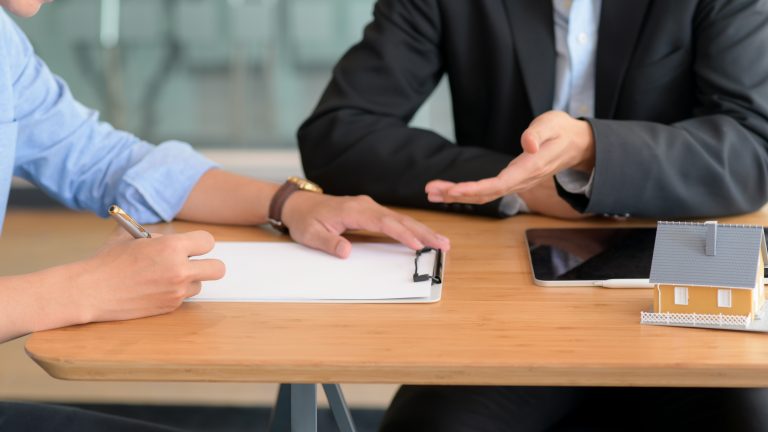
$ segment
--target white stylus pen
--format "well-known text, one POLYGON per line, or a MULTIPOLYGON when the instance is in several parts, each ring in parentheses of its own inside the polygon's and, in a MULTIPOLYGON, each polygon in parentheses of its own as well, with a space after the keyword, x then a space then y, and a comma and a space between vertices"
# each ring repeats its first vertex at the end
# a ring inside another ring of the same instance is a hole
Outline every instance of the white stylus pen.
POLYGON ((653 288, 655 284, 651 284, 648 279, 610 279, 603 281, 597 281, 593 282, 594 286, 606 288, 653 288))

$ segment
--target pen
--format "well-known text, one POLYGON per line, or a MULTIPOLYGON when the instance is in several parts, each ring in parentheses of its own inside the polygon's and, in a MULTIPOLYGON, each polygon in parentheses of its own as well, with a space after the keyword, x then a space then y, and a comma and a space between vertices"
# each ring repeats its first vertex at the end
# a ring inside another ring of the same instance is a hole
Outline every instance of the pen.
POLYGON ((651 284, 648 279, 609 279, 602 281, 597 281, 593 282, 594 286, 606 288, 653 288, 655 284, 651 284))
POLYGON ((116 205, 111 205, 108 210, 108 214, 123 228, 136 239, 147 238, 151 238, 151 234, 122 209, 116 205))

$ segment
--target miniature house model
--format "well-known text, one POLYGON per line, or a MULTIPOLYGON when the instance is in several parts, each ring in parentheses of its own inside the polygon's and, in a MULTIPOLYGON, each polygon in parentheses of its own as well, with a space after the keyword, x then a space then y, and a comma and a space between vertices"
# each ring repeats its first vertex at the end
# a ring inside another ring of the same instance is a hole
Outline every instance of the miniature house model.
POLYGON ((768 259, 764 234, 762 226, 722 224, 715 222, 697 223, 675 222, 658 222, 651 269, 650 282, 654 285, 653 312, 641 314, 641 322, 708 326, 715 325, 746 326, 754 319, 759 319, 765 302, 764 285, 764 264, 768 259))

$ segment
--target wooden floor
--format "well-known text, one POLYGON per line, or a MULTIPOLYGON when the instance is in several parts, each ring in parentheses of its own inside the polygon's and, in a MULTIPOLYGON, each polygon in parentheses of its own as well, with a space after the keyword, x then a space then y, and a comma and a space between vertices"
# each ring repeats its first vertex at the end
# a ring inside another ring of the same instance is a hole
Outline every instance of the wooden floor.
MULTIPOLYGON (((64 402, 100 403, 220 405, 236 406, 271 405, 276 395, 277 384, 146 383, 72 382, 58 380, 51 378, 27 357, 24 351, 25 337, 11 342, 0 345, 0 400, 18 400, 64 402)), ((91 255, 100 245, 86 241, 76 233, 63 233, 54 226, 43 224, 29 224, 42 214, 35 211, 10 210, 7 217, 0 242, 0 275, 25 273, 61 263, 60 258, 46 252, 60 244, 67 244, 73 252, 68 260, 72 261, 91 255)), ((387 406, 397 388, 393 385, 356 385, 344 385, 344 391, 350 405, 357 407, 368 407, 381 408, 387 406)), ((98 220, 89 215, 83 215, 67 211, 61 211, 61 218, 87 218, 93 222, 91 229, 102 232, 105 238, 114 228, 114 224, 107 220, 98 220)))

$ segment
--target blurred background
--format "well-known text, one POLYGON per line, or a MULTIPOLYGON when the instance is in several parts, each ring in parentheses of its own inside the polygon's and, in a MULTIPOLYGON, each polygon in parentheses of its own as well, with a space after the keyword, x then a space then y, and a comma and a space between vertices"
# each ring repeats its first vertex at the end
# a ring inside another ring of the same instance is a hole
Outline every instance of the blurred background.
MULTIPOLYGON (((67 81, 77 99, 100 112, 102 119, 156 144, 172 138, 187 141, 227 169, 278 182, 301 171, 295 136, 298 126, 311 113, 329 79, 333 65, 350 46, 361 38, 364 26, 371 20, 374 0, 58 0, 30 19, 16 19, 48 66, 67 81)), ((0 400, 22 400, 77 404, 207 431, 262 430, 277 392, 274 384, 143 383, 68 382, 51 379, 24 354, 23 339, 0 345, 0 400)), ((48 255, 38 247, 41 242, 75 244, 70 261, 91 254, 99 244, 83 244, 58 231, 26 230, 20 222, 29 212, 8 218, 0 244, 0 274, 17 274, 57 264, 60 256, 48 255)), ((345 392, 361 431, 375 430, 377 422, 397 387, 392 385, 344 385, 345 392)), ((446 82, 442 82, 411 123, 454 139, 450 98, 446 82)), ((23 211, 50 211, 54 204, 32 186, 17 180, 11 195, 11 207, 23 211)), ((107 220, 94 220, 93 229, 107 233, 115 227, 107 220)))
MULTIPOLYGON (((16 19, 33 43, 38 54, 69 83, 75 96, 83 103, 100 111, 104 120, 154 143, 170 139, 185 140, 234 170, 281 180, 298 170, 295 133, 301 123, 312 111, 328 81, 333 65, 350 46, 361 38, 364 26, 372 19, 373 0, 60 0, 44 7, 33 19, 16 19)), ((452 138, 453 130, 447 85, 443 82, 431 99, 415 117, 413 123, 452 138)))

